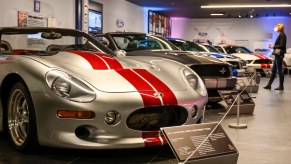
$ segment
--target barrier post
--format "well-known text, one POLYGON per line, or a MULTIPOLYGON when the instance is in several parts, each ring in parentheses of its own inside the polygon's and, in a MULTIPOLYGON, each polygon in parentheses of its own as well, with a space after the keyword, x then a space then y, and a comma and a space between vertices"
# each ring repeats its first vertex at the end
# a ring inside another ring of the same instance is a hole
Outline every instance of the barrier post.
POLYGON ((240 118, 240 93, 238 94, 236 100, 237 98, 237 121, 238 122, 229 124, 230 129, 231 128, 235 128, 240 129, 247 128, 247 125, 245 124, 241 124, 239 120, 240 118))

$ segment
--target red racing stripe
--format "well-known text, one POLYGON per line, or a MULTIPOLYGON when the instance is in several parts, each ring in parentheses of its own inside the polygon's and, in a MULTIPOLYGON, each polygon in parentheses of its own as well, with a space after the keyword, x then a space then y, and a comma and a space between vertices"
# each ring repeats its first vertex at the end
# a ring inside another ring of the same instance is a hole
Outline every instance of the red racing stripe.
POLYGON ((68 52, 76 54, 82 57, 88 61, 91 65, 94 70, 107 70, 109 69, 105 62, 99 57, 90 53, 82 51, 71 50, 69 51, 68 52))
POLYGON ((123 68, 121 64, 114 58, 105 54, 102 54, 94 52, 95 53, 82 51, 70 50, 72 51, 68 51, 68 52, 76 54, 83 57, 85 59, 90 63, 93 69, 98 70, 104 70, 115 69, 119 69, 123 68))
POLYGON ((156 77, 147 71, 148 70, 142 69, 134 69, 134 71, 144 78, 147 81, 159 92, 160 92, 164 95, 162 97, 164 105, 177 105, 178 103, 176 98, 174 94, 168 86, 156 77))
POLYGON ((123 68, 121 64, 114 58, 110 56, 103 54, 94 53, 94 54, 99 56, 100 57, 105 61, 106 61, 110 68, 111 69, 119 69, 123 68))
POLYGON ((263 56, 256 54, 253 55, 257 57, 260 59, 265 59, 263 56))
POLYGON ((167 141, 164 135, 159 131, 154 131, 150 132, 142 132, 142 137, 144 141, 145 145, 145 147, 158 146, 162 145, 167 144, 167 141))
POLYGON ((155 93, 152 87, 145 81, 131 70, 129 69, 116 69, 118 70, 114 70, 118 73, 130 83, 133 85, 140 94, 143 100, 143 102, 145 107, 152 106, 161 106, 161 102, 159 98, 154 96, 155 93))

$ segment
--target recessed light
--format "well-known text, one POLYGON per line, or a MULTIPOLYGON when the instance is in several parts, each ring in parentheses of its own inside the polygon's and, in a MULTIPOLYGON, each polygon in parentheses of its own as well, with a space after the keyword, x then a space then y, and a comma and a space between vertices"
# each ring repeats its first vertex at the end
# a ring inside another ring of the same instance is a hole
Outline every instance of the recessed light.
POLYGON ((225 14, 221 13, 213 13, 209 15, 213 16, 223 16, 225 14))
POLYGON ((271 8, 286 7, 291 7, 291 5, 289 4, 281 4, 275 5, 275 4, 273 5, 215 5, 201 6, 201 8, 267 8, 265 7, 271 8))

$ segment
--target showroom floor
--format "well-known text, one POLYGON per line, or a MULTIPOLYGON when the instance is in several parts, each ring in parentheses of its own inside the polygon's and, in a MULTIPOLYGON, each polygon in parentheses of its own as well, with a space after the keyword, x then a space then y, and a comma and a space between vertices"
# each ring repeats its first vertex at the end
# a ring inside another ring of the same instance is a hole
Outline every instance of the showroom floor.
MULTIPOLYGON (((256 106, 253 115, 241 115, 240 121, 248 126, 246 129, 234 129, 227 127, 231 123, 236 123, 236 116, 227 116, 225 120, 222 122, 222 126, 229 136, 238 150, 239 154, 238 164, 290 164, 291 158, 291 84, 291 76, 285 75, 285 91, 265 90, 261 88, 267 83, 268 78, 263 78, 262 77, 258 94, 253 95, 256 106)), ((9 163, 18 164, 24 164, 45 163, 52 164, 59 163, 63 164, 82 163, 156 163, 177 163, 177 161, 171 150, 168 146, 144 149, 114 150, 102 150, 90 151, 70 150, 47 148, 43 148, 41 151, 34 155, 25 155, 14 151, 0 132, 0 164, 5 164, 9 163)), ((210 109, 206 111, 205 122, 218 122, 222 116, 217 113, 223 112, 223 105, 215 109, 210 109)), ((277 87, 278 79, 276 79, 272 87, 277 87)))

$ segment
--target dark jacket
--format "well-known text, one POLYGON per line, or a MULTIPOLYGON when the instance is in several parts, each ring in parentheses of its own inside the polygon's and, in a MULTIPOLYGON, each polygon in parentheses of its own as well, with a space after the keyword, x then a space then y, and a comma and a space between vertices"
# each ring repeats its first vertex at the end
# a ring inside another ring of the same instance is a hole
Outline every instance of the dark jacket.
POLYGON ((274 49, 281 49, 281 54, 287 53, 286 52, 286 46, 287 38, 284 32, 280 32, 280 33, 275 42, 275 44, 273 48, 274 49))

